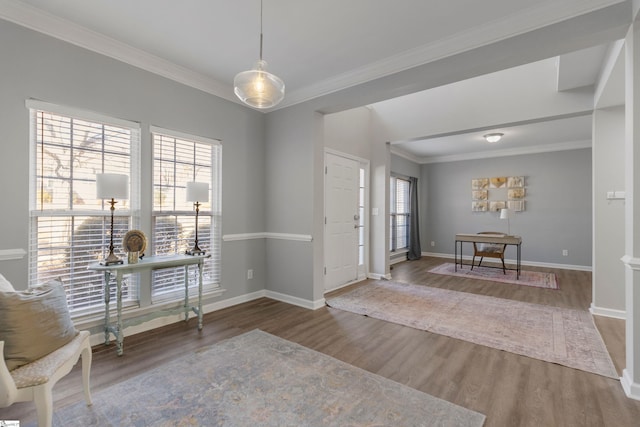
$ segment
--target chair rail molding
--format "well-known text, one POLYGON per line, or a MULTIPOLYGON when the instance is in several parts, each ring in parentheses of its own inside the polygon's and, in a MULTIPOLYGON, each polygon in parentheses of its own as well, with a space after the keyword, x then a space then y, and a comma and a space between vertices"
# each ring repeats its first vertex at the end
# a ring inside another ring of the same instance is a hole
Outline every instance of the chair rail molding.
POLYGON ((26 255, 26 251, 25 250, 21 248, 16 248, 18 249, 4 249, 0 250, 0 261, 14 260, 18 260, 22 259, 26 255))
POLYGON ((625 265, 633 270, 638 271, 640 271, 640 258, 635 258, 631 256, 627 255, 624 255, 621 259, 621 260, 625 265))
POLYGON ((252 233, 230 234, 223 235, 222 240, 226 242, 227 241, 236 241, 245 240, 260 239, 264 238, 284 240, 298 241, 311 242, 314 238, 310 235, 283 233, 260 232, 258 233, 252 233))

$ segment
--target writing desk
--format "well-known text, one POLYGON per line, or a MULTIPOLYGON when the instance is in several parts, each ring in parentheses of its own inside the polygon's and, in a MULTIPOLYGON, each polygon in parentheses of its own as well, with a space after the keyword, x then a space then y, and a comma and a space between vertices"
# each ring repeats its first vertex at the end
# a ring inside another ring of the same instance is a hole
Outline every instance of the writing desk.
POLYGON ((519 279, 521 271, 521 250, 522 240, 520 236, 515 236, 499 234, 474 234, 458 233, 455 237, 455 271, 457 271, 458 263, 458 251, 460 254, 460 258, 459 265, 463 266, 462 251, 462 245, 464 242, 477 243, 490 243, 510 245, 516 246, 517 250, 516 275, 516 279, 519 279))
MULTIPOLYGON (((179 255, 155 256, 145 257, 134 264, 127 263, 111 265, 102 265, 98 263, 90 264, 87 269, 98 271, 102 271, 104 275, 105 326, 105 344, 109 344, 110 333, 116 337, 118 357, 123 354, 123 331, 124 323, 122 317, 122 278, 124 274, 136 273, 147 270, 167 268, 184 266, 185 297, 183 307, 158 311, 154 317, 167 314, 174 314, 184 312, 185 321, 188 321, 191 310, 198 316, 198 330, 202 330, 203 324, 202 300, 203 284, 203 267, 204 259, 210 257, 210 255, 195 256, 178 254, 179 255), (189 305, 188 278, 188 269, 189 265, 197 265, 199 270, 198 289, 198 306, 194 307, 189 305), (113 326, 110 321, 110 287, 111 277, 114 273, 116 278, 116 322, 113 326)), ((128 322, 127 326, 137 324, 150 319, 128 322)))

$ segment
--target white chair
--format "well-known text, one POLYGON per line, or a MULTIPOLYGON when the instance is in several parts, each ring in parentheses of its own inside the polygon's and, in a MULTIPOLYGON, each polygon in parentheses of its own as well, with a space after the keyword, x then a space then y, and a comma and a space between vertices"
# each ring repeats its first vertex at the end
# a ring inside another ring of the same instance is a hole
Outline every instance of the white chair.
MULTIPOLYGON (((82 379, 85 399, 88 405, 92 405, 89 380, 92 358, 90 342, 90 332, 81 330, 74 339, 62 347, 35 361, 9 371, 3 357, 0 366, 0 407, 7 407, 16 402, 34 401, 36 408, 38 420, 38 427, 51 427, 53 410, 52 389, 56 382, 69 373, 78 360, 82 356, 82 379)), ((4 341, 0 341, 0 354, 4 354, 4 341)))

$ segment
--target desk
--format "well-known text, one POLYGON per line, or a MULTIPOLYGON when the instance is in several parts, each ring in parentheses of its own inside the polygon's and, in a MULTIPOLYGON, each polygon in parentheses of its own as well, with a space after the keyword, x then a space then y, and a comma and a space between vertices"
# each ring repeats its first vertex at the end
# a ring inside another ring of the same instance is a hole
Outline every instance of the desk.
POLYGON ((203 278, 203 261, 211 255, 196 256, 186 255, 170 255, 166 256, 153 256, 147 257, 134 264, 120 264, 104 266, 98 263, 90 264, 87 269, 104 272, 105 327, 105 344, 109 344, 110 332, 116 337, 117 347, 117 353, 120 357, 123 353, 123 342, 122 297, 122 278, 124 274, 136 273, 147 270, 184 266, 185 274, 185 298, 183 307, 161 311, 167 314, 172 314, 184 312, 186 322, 192 310, 198 317, 198 330, 202 329, 203 325, 202 300, 203 278), (197 265, 199 271, 198 294, 198 304, 196 308, 189 305, 188 284, 188 269, 189 265, 197 265), (110 281, 112 274, 116 274, 116 292, 117 314, 116 324, 112 325, 110 321, 110 281))
POLYGON ((522 240, 520 236, 514 236, 495 234, 497 235, 483 234, 472 234, 458 233, 455 238, 455 271, 457 271, 458 263, 458 244, 459 246, 460 260, 459 265, 463 266, 462 251, 462 242, 489 243, 493 243, 509 245, 513 245, 517 247, 516 279, 519 279, 521 271, 521 248, 522 240))

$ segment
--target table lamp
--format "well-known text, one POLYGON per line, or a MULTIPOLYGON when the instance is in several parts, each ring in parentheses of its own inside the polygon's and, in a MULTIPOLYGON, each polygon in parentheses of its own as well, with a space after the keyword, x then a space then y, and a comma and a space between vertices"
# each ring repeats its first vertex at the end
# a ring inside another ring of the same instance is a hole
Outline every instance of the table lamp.
POLYGON ((128 199, 129 195, 129 176, 121 174, 104 173, 96 175, 97 198, 109 200, 111 215, 110 236, 109 255, 99 263, 103 265, 123 264, 123 261, 114 254, 113 236, 114 232, 114 212, 116 203, 115 199, 128 199))
POLYGON ((194 202, 196 214, 195 219, 195 240, 193 248, 184 252, 188 255, 204 255, 205 251, 201 250, 198 245, 198 222, 199 208, 202 202, 209 202, 209 184, 200 182, 187 182, 186 187, 186 196, 187 202, 194 202))
POLYGON ((505 208, 504 208, 500 210, 500 219, 507 219, 508 223, 508 233, 509 237, 511 235, 510 230, 510 214, 509 209, 505 208))

